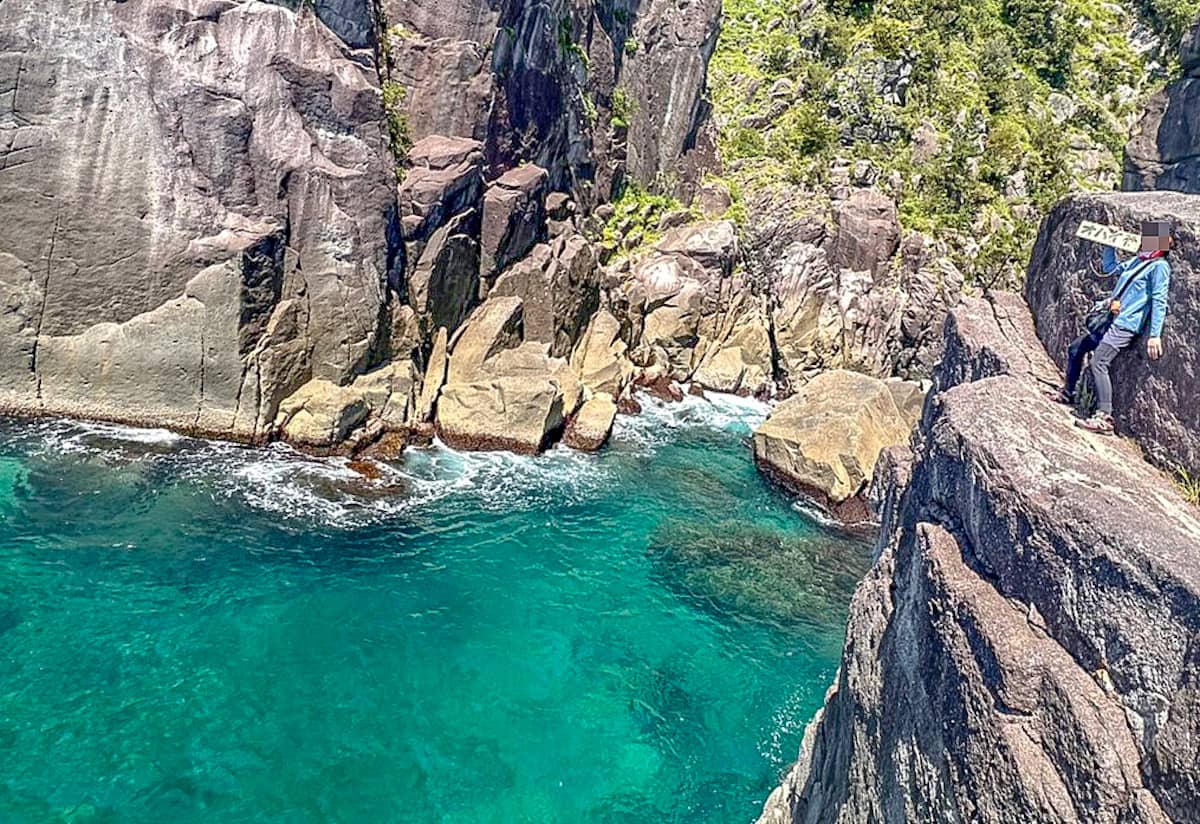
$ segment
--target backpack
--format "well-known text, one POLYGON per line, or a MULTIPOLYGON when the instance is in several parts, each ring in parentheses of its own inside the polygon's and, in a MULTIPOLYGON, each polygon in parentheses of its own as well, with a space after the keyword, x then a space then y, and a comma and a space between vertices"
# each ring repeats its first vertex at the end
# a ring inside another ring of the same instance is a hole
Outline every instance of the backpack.
POLYGON ((1115 299, 1119 304, 1129 287, 1154 260, 1153 258, 1139 265, 1121 288, 1120 292, 1114 297, 1105 298, 1096 302, 1086 316, 1084 323, 1087 331, 1096 336, 1100 336, 1104 334, 1115 320, 1115 316, 1110 306, 1115 299))

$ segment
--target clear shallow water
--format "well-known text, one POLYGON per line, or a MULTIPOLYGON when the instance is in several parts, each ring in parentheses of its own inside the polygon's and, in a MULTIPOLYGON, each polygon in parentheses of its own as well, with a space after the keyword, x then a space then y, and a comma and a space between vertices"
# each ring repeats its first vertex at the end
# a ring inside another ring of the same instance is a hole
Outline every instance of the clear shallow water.
POLYGON ((0 423, 0 822, 748 822, 796 753, 803 725, 818 707, 836 668, 849 593, 869 561, 869 547, 821 530, 757 476, 743 440, 764 412, 754 404, 689 398, 681 407, 649 404, 645 415, 620 420, 612 447, 597 456, 557 450, 540 459, 458 454, 438 447, 413 454, 381 483, 367 483, 335 461, 306 460, 283 448, 251 450, 148 431, 56 422, 0 423))

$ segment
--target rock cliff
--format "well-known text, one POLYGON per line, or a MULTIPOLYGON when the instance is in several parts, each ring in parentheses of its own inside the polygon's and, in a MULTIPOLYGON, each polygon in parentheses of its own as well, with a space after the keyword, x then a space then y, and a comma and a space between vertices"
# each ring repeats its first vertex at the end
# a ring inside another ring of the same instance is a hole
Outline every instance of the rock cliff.
POLYGON ((272 5, 211 0, 132 0, 122 3, 5 2, 0 9, 0 87, 7 98, 0 114, 0 219, 6 227, 0 250, 0 286, 6 308, 0 330, 0 403, 10 410, 118 419, 256 440, 265 437, 280 401, 310 378, 343 382, 366 366, 378 344, 388 280, 399 268, 393 166, 384 130, 384 109, 371 54, 354 51, 315 17, 272 5))
POLYGON ((489 295, 521 299, 524 338, 565 363, 601 303, 594 248, 581 232, 583 214, 609 197, 628 169, 635 179, 665 188, 682 186, 705 114, 705 73, 719 26, 718 0, 678 7, 669 2, 470 0, 448 3, 353 0, 129 0, 124 3, 9 0, 0 9, 0 291, 0 409, 15 413, 62 414, 160 426, 257 442, 280 436, 327 449, 353 429, 427 428, 443 381, 433 367, 439 347, 489 295), (405 389, 383 380, 377 375, 405 375, 405 389), (391 401, 393 397, 424 396, 424 403, 391 401))
POLYGON ((952 313, 946 325, 946 355, 912 447, 885 451, 874 492, 883 524, 876 563, 854 596, 840 673, 819 716, 806 731, 800 761, 767 803, 761 822, 961 821, 980 822, 1185 822, 1200 817, 1200 786, 1195 768, 1200 738, 1200 694, 1196 680, 1200 632, 1200 518, 1169 480, 1142 460, 1134 443, 1089 436, 1073 426, 1070 414, 1042 399, 1040 391, 1058 375, 1039 345, 1029 312, 1015 295, 990 302, 972 299, 952 313))
POLYGON ((1195 193, 1200 192, 1200 20, 1197 21, 1182 41, 1180 52, 1181 77, 1155 93, 1148 102, 1141 120, 1125 151, 1123 189, 1134 191, 1164 189, 1195 193))
POLYGON ((681 4, 665 0, 636 3, 623 0, 454 0, 450 2, 388 0, 382 4, 391 77, 405 92, 400 106, 414 140, 434 134, 473 138, 485 145, 489 167, 496 174, 524 160, 548 170, 551 189, 568 191, 586 208, 608 200, 626 170, 643 185, 677 186, 688 173, 683 157, 695 148, 707 109, 704 100, 707 66, 719 32, 720 0, 681 4))

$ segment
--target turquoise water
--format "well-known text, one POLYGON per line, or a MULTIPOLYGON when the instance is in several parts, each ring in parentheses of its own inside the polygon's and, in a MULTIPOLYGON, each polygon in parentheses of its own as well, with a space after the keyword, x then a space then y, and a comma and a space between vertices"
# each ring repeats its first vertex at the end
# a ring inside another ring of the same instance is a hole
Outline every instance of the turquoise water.
POLYGON ((250 450, 143 430, 52 422, 0 424, 0 822, 750 822, 796 752, 802 731, 835 673, 848 597, 870 558, 866 545, 822 530, 758 477, 743 439, 764 412, 750 403, 689 399, 679 407, 649 404, 645 415, 621 420, 612 446, 597 456, 557 450, 539 459, 461 454, 438 448, 415 452, 378 482, 365 482, 337 461, 305 459, 283 448, 250 450))

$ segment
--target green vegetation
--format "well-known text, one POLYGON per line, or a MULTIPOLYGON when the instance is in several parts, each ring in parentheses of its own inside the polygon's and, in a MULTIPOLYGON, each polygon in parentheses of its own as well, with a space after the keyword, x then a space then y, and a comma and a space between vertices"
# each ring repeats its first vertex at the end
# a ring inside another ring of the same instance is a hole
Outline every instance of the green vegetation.
POLYGON ((573 18, 569 15, 564 15, 560 20, 558 38, 560 49, 566 54, 575 58, 587 69, 589 65, 589 59, 587 53, 575 39, 575 24, 573 18))
POLYGON ((603 245, 614 252, 621 253, 657 242, 662 236, 657 227, 663 216, 670 212, 682 209, 682 204, 672 197, 648 192, 632 182, 623 187, 617 198, 612 203, 615 212, 602 229, 600 239, 603 245))
POLYGON ((1141 5, 1085 0, 826 0, 814 10, 808 0, 725 0, 723 33, 710 70, 723 157, 744 189, 784 180, 816 188, 828 185, 833 170, 869 160, 876 184, 896 197, 905 227, 955 239, 966 271, 975 278, 996 285, 1018 281, 1041 218, 1050 205, 1073 189, 1111 189, 1119 180, 1121 151, 1143 94, 1163 79, 1151 70, 1157 51, 1136 49, 1130 35, 1141 23, 1163 36, 1160 60, 1173 53, 1186 24, 1200 15, 1200 0, 1141 0, 1141 5))
POLYGON ((637 106, 636 102, 624 88, 616 88, 612 96, 611 119, 614 128, 628 128, 637 106))
POLYGON ((1177 470, 1176 475, 1176 482, 1185 499, 1190 503, 1194 505, 1200 506, 1200 475, 1193 474, 1182 468, 1177 470))
POLYGON ((383 101, 387 118, 389 145, 398 166, 404 162, 408 152, 412 145, 407 119, 402 110, 402 106, 405 95, 405 89, 398 81, 388 80, 382 84, 383 101))

